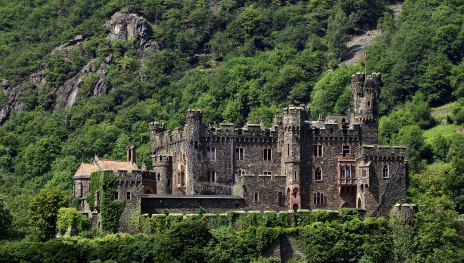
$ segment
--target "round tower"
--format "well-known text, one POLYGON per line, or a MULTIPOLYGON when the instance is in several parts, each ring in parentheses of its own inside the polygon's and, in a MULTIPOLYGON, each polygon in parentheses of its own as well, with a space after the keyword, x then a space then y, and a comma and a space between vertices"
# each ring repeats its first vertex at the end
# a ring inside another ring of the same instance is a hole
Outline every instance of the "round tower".
POLYGON ((172 160, 171 156, 159 155, 153 156, 153 170, 155 174, 156 180, 156 184, 157 194, 172 194, 172 160))
POLYGON ((378 139, 377 135, 378 131, 378 118, 379 120, 378 106, 380 91, 380 73, 373 73, 367 76, 363 73, 358 72, 352 76, 352 89, 353 101, 352 116, 351 116, 353 124, 360 124, 361 130, 361 143, 366 144, 378 144, 378 139))

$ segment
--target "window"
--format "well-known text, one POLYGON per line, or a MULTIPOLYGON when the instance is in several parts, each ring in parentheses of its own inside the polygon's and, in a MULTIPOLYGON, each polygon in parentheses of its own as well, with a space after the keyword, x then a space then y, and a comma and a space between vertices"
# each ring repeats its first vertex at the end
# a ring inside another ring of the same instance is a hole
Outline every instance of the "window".
POLYGON ((254 202, 259 202, 259 192, 256 192, 254 195, 254 202))
POLYGON ((287 156, 290 156, 291 155, 291 151, 290 144, 287 144, 287 156))
POLYGON ((216 148, 212 146, 209 146, 207 150, 207 159, 212 160, 216 160, 216 148))
POLYGON ((367 175, 367 171, 364 169, 361 171, 362 177, 366 177, 367 175))
POLYGON ((131 199, 131 193, 129 190, 126 194, 126 199, 129 200, 131 199))
POLYGON ((345 172, 346 178, 351 178, 351 171, 350 167, 346 167, 345 172))
POLYGON ((280 206, 284 206, 284 199, 283 192, 278 192, 278 205, 280 206))
POLYGON ((313 145, 313 155, 316 157, 322 157, 323 155, 323 145, 319 144, 317 145, 313 145))
POLYGON ((320 135, 320 129, 319 128, 315 128, 314 130, 314 134, 316 135, 320 135))
POLYGON ((160 173, 157 173, 157 181, 160 181, 160 173))
POLYGON ((242 147, 237 147, 235 150, 235 159, 238 160, 244 160, 244 148, 242 147))
POLYGON ((215 183, 216 179, 216 171, 208 171, 208 182, 211 183, 215 183))
POLYGON ((314 199, 313 201, 314 205, 318 205, 319 206, 324 204, 324 197, 323 193, 318 193, 320 192, 313 194, 313 199, 314 199))
POLYGON ((263 175, 270 176, 272 175, 272 172, 268 171, 265 171, 264 170, 263 175))
POLYGON ((317 167, 315 170, 315 181, 322 181, 322 173, 321 168, 317 167))
POLYGON ((345 178, 345 168, 347 167, 343 166, 341 167, 340 168, 340 178, 345 178))
POLYGON ((265 148, 267 149, 263 149, 263 160, 266 161, 271 161, 272 152, 270 148, 265 148))
POLYGON ((294 171, 293 176, 293 180, 297 180, 297 171, 294 171))
POLYGON ((388 165, 384 165, 383 167, 383 171, 382 175, 383 173, 383 178, 389 178, 389 169, 388 165))
POLYGON ((114 193, 114 199, 119 199, 119 193, 120 192, 116 191, 114 193))
POLYGON ((350 152, 350 145, 343 145, 342 147, 342 151, 343 157, 345 157, 350 154, 351 150, 350 152))
POLYGON ((233 180, 234 183, 238 182, 239 177, 245 174, 245 170, 242 169, 238 169, 234 171, 234 175, 233 180))

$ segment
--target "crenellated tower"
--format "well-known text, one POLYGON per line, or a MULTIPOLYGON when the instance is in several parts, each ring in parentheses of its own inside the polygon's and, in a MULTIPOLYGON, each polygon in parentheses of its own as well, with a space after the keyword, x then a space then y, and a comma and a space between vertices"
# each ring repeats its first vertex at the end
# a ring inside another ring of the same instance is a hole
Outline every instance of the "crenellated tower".
POLYGON ((305 131, 305 122, 308 118, 308 113, 306 108, 302 106, 290 106, 284 109, 282 117, 283 138, 281 148, 282 157, 281 160, 281 174, 286 176, 286 193, 289 209, 300 209, 302 206, 302 165, 304 153, 303 152, 303 142, 305 131))
POLYGON ((203 148, 201 148, 201 137, 203 133, 202 115, 202 111, 198 109, 189 109, 186 116, 185 134, 186 138, 186 172, 184 181, 185 183, 185 189, 184 193, 191 195, 196 194, 194 191, 194 186, 202 181, 207 181, 201 179, 207 176, 201 165, 202 159, 201 153, 203 148))
POLYGON ((351 116, 351 122, 354 124, 359 124, 361 131, 361 144, 378 144, 378 122, 379 116, 378 111, 378 107, 380 92, 380 73, 373 73, 367 76, 363 73, 358 72, 352 76, 352 84, 353 106, 351 116))

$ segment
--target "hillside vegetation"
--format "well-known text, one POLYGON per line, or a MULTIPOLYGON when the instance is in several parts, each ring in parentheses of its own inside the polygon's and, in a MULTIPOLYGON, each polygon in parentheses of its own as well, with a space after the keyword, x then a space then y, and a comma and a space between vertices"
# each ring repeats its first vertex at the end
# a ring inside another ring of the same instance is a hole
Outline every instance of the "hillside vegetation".
POLYGON ((28 219, 28 202, 40 191, 59 189, 71 197, 72 175, 80 163, 90 161, 95 154, 103 158, 123 159, 126 146, 131 142, 138 146, 138 163, 144 162, 150 167, 150 156, 148 123, 155 120, 165 122, 168 129, 182 124, 187 108, 202 108, 206 125, 228 121, 240 126, 248 122, 270 124, 274 113, 290 103, 303 103, 308 105, 314 118, 320 114, 345 113, 351 104, 350 75, 357 71, 382 72, 380 139, 382 143, 407 145, 409 149, 410 173, 410 201, 442 205, 447 209, 464 212, 464 161, 462 125, 464 121, 464 65, 464 2, 456 0, 404 0, 400 17, 396 20, 387 6, 392 3, 383 0, 233 1, 171 1, 167 0, 57 1, 0 1, 0 78, 3 82, 4 92, 0 94, 0 107, 12 105, 10 113, 0 128, 0 197, 3 201, 6 213, 11 213, 13 219, 8 235, 19 237, 32 233, 28 219), (120 10, 143 17, 143 24, 148 27, 150 47, 142 50, 137 39, 108 41, 109 30, 105 25, 114 13, 120 10), (376 28, 382 32, 367 48, 367 64, 343 65, 348 37, 376 28), (63 98, 57 96, 65 83, 88 65, 95 69, 105 64, 105 90, 96 94, 94 90, 99 80, 97 71, 93 70, 83 79, 74 104, 70 107, 61 106, 63 98), (441 117, 431 113, 449 103, 450 109, 441 117), (81 44, 66 49, 61 45, 75 41, 81 44), (35 74, 41 75, 40 81, 28 82, 35 74), (14 106, 10 94, 18 94, 14 106))

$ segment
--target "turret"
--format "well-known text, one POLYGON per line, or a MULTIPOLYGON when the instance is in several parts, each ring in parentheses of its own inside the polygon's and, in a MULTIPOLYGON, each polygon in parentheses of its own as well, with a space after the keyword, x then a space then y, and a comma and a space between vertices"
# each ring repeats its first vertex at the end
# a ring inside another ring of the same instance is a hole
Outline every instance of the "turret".
POLYGON ((302 150, 305 122, 308 118, 308 110, 303 106, 290 106, 285 108, 283 112, 282 126, 283 130, 283 140, 281 152, 282 152, 281 170, 281 174, 286 176, 287 189, 286 190, 289 209, 301 209, 301 187, 302 161, 301 159, 303 155, 302 150))
POLYGON ((153 166, 154 164, 153 170, 155 174, 156 178, 156 184, 157 194, 172 194, 172 160, 171 156, 159 155, 153 156, 153 166))
POLYGON ((186 116, 185 134, 187 143, 186 148, 186 163, 185 186, 186 186, 185 193, 189 195, 197 194, 194 191, 194 186, 203 180, 200 177, 205 176, 205 172, 203 171, 203 167, 200 165, 203 159, 201 155, 202 150, 205 149, 201 142, 201 138, 203 130, 202 119, 202 114, 201 110, 197 109, 189 109, 186 116))
POLYGON ((378 131, 378 121, 379 117, 378 112, 378 104, 380 92, 380 73, 373 73, 367 76, 363 73, 357 73, 352 76, 352 84, 353 106, 351 115, 352 123, 355 124, 360 124, 361 130, 361 143, 366 144, 378 144, 378 139, 377 135, 378 131))

